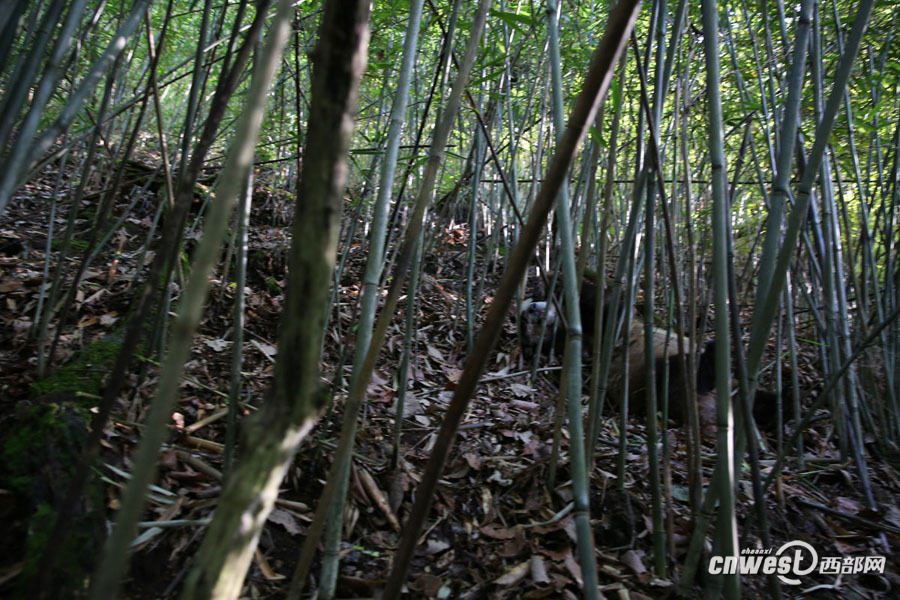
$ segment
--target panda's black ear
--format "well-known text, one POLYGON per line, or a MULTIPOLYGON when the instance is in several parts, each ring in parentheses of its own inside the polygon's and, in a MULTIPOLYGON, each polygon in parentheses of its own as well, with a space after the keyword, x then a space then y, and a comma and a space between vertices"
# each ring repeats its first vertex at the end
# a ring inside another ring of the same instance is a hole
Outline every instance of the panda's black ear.
POLYGON ((698 395, 705 395, 715 390, 716 383, 715 378, 716 365, 715 356, 716 340, 712 339, 706 344, 699 358, 697 366, 697 391, 698 395))

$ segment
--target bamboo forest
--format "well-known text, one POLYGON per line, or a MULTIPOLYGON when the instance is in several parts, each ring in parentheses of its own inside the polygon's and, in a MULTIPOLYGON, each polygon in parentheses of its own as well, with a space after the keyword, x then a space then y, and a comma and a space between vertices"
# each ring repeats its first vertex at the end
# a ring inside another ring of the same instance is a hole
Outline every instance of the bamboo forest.
POLYGON ((0 598, 181 600, 805 598, 863 600, 900 598, 900 404, 900 5, 893 0, 582 0, 0 0, 0 598))

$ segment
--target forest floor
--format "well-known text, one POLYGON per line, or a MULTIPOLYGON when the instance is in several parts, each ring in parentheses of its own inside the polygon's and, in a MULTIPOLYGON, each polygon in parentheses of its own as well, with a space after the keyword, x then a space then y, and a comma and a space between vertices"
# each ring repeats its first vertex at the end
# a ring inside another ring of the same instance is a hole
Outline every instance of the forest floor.
MULTIPOLYGON (((542 372, 533 383, 519 351, 512 314, 465 418, 440 484, 407 581, 410 598, 577 598, 581 574, 576 558, 573 515, 565 509, 572 497, 566 431, 560 439, 561 458, 554 482, 550 482, 558 372, 542 372)), ((398 470, 390 469, 405 309, 398 311, 369 391, 357 442, 350 495, 345 515, 338 598, 371 597, 383 583, 399 535, 384 507, 390 505, 402 524, 405 519, 466 354, 465 283, 466 228, 447 228, 425 259, 424 278, 417 311, 416 347, 409 371, 398 470)), ((766 503, 773 548, 794 540, 807 541, 822 556, 851 557, 889 555, 884 575, 810 574, 797 587, 781 586, 786 598, 815 593, 818 598, 887 598, 900 596, 898 564, 884 544, 899 544, 900 512, 896 505, 900 482, 895 465, 870 457, 869 476, 881 512, 869 512, 855 466, 841 458, 826 420, 814 424, 805 434, 807 466, 801 471, 791 462, 766 503)), ((617 470, 619 430, 614 415, 604 419, 591 475, 591 508, 603 594, 610 598, 660 598, 674 594, 673 572, 680 574, 693 526, 688 497, 685 434, 679 427, 669 428, 668 494, 669 576, 653 576, 651 498, 644 426, 635 419, 629 423, 625 486, 618 485, 617 470)), ((155 494, 145 521, 204 520, 214 512, 221 483, 214 474, 222 469, 226 398, 231 374, 233 287, 213 280, 206 315, 187 364, 167 449, 162 453, 155 494)), ((246 583, 244 598, 283 598, 332 460, 348 384, 359 283, 367 258, 363 246, 351 246, 324 343, 323 382, 333 383, 334 403, 302 445, 285 479, 277 508, 268 521, 246 583)), ((22 403, 41 401, 34 394, 37 349, 30 335, 45 270, 48 208, 52 179, 25 187, 0 221, 0 337, 0 427, 12 432, 22 403)), ((289 244, 290 199, 259 184, 254 200, 242 383, 247 415, 264 401, 272 376, 289 244)), ((66 327, 60 335, 54 365, 59 365, 121 328, 145 264, 137 264, 152 213, 138 209, 111 242, 116 254, 106 251, 82 277, 66 327)), ((141 529, 124 598, 175 598, 205 529, 203 525, 141 529)), ((158 374, 156 363, 142 359, 102 441, 107 513, 112 517, 158 374)), ((1 555, 0 593, 14 582, 24 543, 26 516, 10 507, 10 492, 0 489, 2 530, 18 537, 1 555)), ((742 547, 761 548, 748 475, 738 487, 737 509, 742 547)), ((764 575, 742 577, 744 598, 769 597, 764 575)), ((707 484, 716 460, 713 442, 703 447, 702 466, 707 484)), ((487 269, 479 323, 500 273, 487 269)), ((87 214, 76 223, 73 240, 78 240, 92 224, 87 214)), ((71 278, 81 258, 76 250, 66 261, 64 270, 71 278)), ((704 559, 694 590, 709 585, 704 559)), ((772 469, 773 453, 761 453, 764 473, 772 469)), ((810 390, 816 378, 811 365, 803 378, 810 390)), ((56 235, 65 227, 65 214, 56 215, 56 235)), ((59 251, 54 249, 50 273, 57 267, 59 251)))

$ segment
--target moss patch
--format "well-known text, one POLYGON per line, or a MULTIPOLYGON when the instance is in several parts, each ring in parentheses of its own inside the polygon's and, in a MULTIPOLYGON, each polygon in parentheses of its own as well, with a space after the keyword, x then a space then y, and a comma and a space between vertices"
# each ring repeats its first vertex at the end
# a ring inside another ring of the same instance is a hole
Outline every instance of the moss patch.
POLYGON ((60 368, 50 376, 31 385, 31 391, 34 396, 43 396, 52 394, 81 392, 86 394, 99 395, 102 389, 103 383, 121 349, 121 336, 108 336, 85 347, 75 360, 60 368))
POLYGON ((75 393, 60 393, 31 402, 23 402, 18 405, 13 424, 0 440, 0 486, 12 491, 15 497, 15 512, 7 529, 6 551, 23 558, 23 570, 18 580, 19 597, 29 597, 39 584, 48 584, 57 590, 66 590, 66 597, 80 597, 84 591, 84 584, 93 568, 104 537, 103 488, 97 480, 91 480, 73 508, 73 524, 57 553, 57 561, 52 573, 42 572, 40 562, 54 526, 59 509, 65 502, 88 435, 85 409, 77 404, 75 393))
POLYGON ((265 281, 267 290, 271 295, 277 295, 282 293, 282 289, 275 278, 270 276, 271 277, 267 277, 265 281))
MULTIPOLYGON (((81 240, 70 240, 69 245, 69 251, 83 252, 87 249, 88 245, 87 241, 81 240)), ((56 239, 51 242, 51 246, 52 250, 57 251, 62 249, 64 243, 64 239, 56 239)))
POLYGON ((78 461, 81 448, 87 437, 87 429, 80 410, 69 401, 74 395, 59 394, 49 401, 19 406, 14 429, 3 440, 0 450, 0 476, 14 492, 45 499, 67 486, 69 479, 70 465, 78 461))

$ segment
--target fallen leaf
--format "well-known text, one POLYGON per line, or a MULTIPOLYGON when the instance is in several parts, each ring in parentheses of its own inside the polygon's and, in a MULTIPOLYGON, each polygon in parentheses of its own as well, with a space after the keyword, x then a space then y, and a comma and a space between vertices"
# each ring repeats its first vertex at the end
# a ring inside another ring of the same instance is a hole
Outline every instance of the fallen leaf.
POLYGON ((499 577, 493 581, 498 585, 508 586, 513 585, 524 579, 530 571, 531 565, 531 560, 526 560, 514 566, 499 577))
POLYGON ((290 535, 295 536, 302 533, 293 515, 286 511, 281 509, 274 509, 270 514, 267 520, 280 525, 283 526, 290 535))
POLYGON ((515 532, 508 529, 502 529, 489 525, 479 527, 479 531, 486 536, 493 539, 504 540, 513 539, 515 536, 515 532))
POLYGON ((232 343, 221 339, 213 339, 211 340, 206 340, 205 345, 211 349, 216 352, 221 352, 230 346, 232 343))
POLYGON ((637 575, 639 580, 643 583, 645 583, 649 580, 651 576, 644 565, 640 554, 633 550, 628 550, 622 557, 622 563, 628 567, 637 575))

